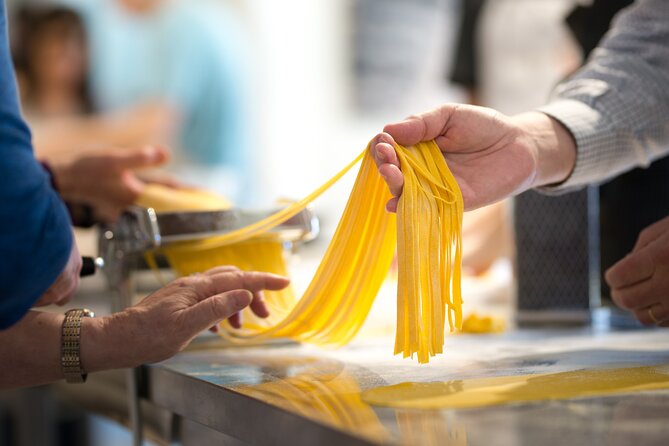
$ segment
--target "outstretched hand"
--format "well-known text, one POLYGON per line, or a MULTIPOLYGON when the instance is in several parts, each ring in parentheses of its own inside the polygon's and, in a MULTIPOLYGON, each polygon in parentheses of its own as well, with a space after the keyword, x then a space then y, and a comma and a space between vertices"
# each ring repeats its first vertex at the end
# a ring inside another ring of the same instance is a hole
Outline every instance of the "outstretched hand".
POLYGON ((180 278, 153 293, 136 305, 106 318, 86 320, 86 324, 99 324, 98 330, 88 328, 90 349, 82 344, 82 357, 96 370, 132 366, 164 360, 179 352, 200 332, 227 318, 235 328, 240 326, 238 313, 248 305, 258 317, 267 317, 269 313, 262 296, 262 290, 281 290, 289 284, 289 279, 270 273, 242 271, 234 267, 224 266, 211 269, 204 273, 180 278), (107 345, 105 349, 95 349, 96 341, 107 345))
POLYGON ((575 158, 573 142, 565 129, 546 115, 536 112, 528 113, 511 118, 489 108, 458 104, 448 104, 423 114, 410 117, 401 122, 387 125, 382 132, 373 139, 371 149, 380 173, 387 183, 394 198, 387 203, 387 210, 394 212, 403 186, 401 167, 394 149, 395 142, 406 147, 422 141, 435 140, 458 183, 463 196, 465 210, 472 210, 519 193, 532 187, 564 180, 571 170, 575 158), (540 165, 540 156, 544 158, 544 165, 540 165), (566 154, 557 156, 558 149, 566 154))

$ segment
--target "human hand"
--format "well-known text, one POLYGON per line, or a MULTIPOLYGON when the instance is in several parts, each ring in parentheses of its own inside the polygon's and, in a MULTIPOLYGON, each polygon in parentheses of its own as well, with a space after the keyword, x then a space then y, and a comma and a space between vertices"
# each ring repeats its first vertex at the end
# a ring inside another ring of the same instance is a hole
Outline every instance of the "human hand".
POLYGON ((146 183, 135 174, 134 170, 155 167, 165 163, 169 156, 167 150, 161 147, 147 146, 142 148, 105 150, 87 153, 68 160, 52 161, 50 165, 54 175, 55 182, 63 199, 69 202, 88 205, 92 206, 96 217, 106 222, 113 222, 130 205, 140 196, 146 183))
POLYGON ((634 247, 629 254, 606 271, 605 278, 611 289, 611 296, 613 300, 619 307, 631 311, 640 322, 646 325, 657 325, 669 328, 669 216, 644 229, 640 234, 634 247))
POLYGON ((183 349, 198 333, 227 318, 233 326, 240 327, 238 313, 248 305, 257 316, 265 317, 269 314, 262 298, 262 289, 277 290, 285 288, 289 283, 289 279, 269 273, 245 272, 233 267, 218 267, 201 274, 180 278, 148 296, 137 305, 105 318, 87 318, 86 336, 82 336, 82 357, 91 371, 104 369, 135 366, 167 359, 183 349), (106 348, 99 348, 101 342, 106 348), (84 345, 84 340, 91 344, 84 345))
POLYGON ((68 302, 78 287, 80 278, 80 272, 82 265, 82 258, 78 250, 76 243, 73 238, 72 248, 66 266, 56 280, 39 299, 35 302, 34 307, 44 306, 54 304, 59 305, 63 305, 68 302))
POLYGON ((386 206, 389 211, 395 212, 403 184, 403 178, 394 148, 395 142, 407 146, 434 139, 443 153, 449 167, 456 179, 463 195, 465 210, 472 210, 519 193, 532 187, 563 181, 572 170, 575 159, 575 148, 573 140, 566 129, 543 113, 531 112, 511 118, 489 108, 457 104, 448 104, 439 108, 385 127, 384 132, 376 136, 372 142, 371 149, 380 173, 387 183, 393 196, 386 206))

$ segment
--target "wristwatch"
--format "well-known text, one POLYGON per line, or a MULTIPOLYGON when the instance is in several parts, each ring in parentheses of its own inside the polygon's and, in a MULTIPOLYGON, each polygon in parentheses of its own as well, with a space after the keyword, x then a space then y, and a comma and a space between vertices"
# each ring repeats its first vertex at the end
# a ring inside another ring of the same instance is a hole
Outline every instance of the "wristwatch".
POLYGON ((61 347, 61 364, 66 382, 71 383, 81 383, 85 382, 87 375, 81 367, 80 352, 80 343, 81 323, 82 317, 94 317, 94 313, 90 310, 86 309, 71 309, 65 313, 65 317, 62 325, 61 336, 62 334, 61 347))

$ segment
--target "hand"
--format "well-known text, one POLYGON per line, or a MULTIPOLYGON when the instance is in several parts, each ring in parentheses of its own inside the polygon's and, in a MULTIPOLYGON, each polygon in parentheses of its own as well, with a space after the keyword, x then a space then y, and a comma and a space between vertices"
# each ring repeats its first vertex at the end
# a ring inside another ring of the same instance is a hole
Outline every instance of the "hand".
POLYGON ((376 136, 372 143, 372 152, 380 172, 388 184, 394 198, 387 203, 387 210, 394 212, 403 186, 403 180, 398 159, 393 147, 395 142, 405 146, 410 146, 422 141, 436 140, 463 194, 465 210, 475 209, 536 186, 563 181, 571 172, 575 159, 575 148, 573 140, 566 129, 546 115, 536 112, 528 113, 510 118, 492 109, 467 105, 449 104, 431 111, 385 127, 384 132, 376 136))
POLYGON ((82 336, 82 360, 87 361, 83 364, 92 371, 104 369, 135 366, 167 359, 183 349, 197 334, 226 318, 235 326, 239 327, 238 312, 248 305, 257 316, 265 317, 269 314, 262 298, 262 289, 277 290, 285 288, 290 282, 287 278, 268 273, 241 271, 233 267, 218 267, 201 274, 178 279, 148 296, 137 305, 108 317, 87 319, 85 332, 82 336), (101 342, 107 348, 99 348, 101 342), (99 325, 95 331, 95 323, 99 325))
POLYGON ((54 175, 55 182, 63 199, 69 202, 89 205, 93 207, 96 217, 106 222, 113 222, 129 205, 133 204, 142 192, 145 184, 134 172, 135 169, 144 169, 158 166, 165 163, 169 156, 166 149, 158 147, 148 146, 137 149, 119 149, 90 152, 72 160, 62 161, 53 161, 50 165, 54 175))
POLYGON ((642 230, 632 252, 606 271, 605 278, 611 289, 611 296, 615 303, 622 308, 631 311, 640 322, 646 325, 657 325, 669 328, 669 216, 642 230))
POLYGON ((34 307, 44 306, 54 304, 59 305, 63 305, 68 302, 78 287, 80 278, 79 274, 82 266, 82 259, 77 247, 74 237, 69 258, 65 267, 54 283, 47 290, 34 305, 34 307))

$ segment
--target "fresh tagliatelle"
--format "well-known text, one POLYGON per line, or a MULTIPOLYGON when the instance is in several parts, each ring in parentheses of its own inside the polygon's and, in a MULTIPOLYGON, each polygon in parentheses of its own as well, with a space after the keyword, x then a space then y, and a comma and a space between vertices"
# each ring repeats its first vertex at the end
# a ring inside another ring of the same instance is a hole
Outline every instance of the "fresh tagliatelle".
MULTIPOLYGON (((316 273, 301 299, 296 300, 290 291, 266 293, 272 316, 265 322, 246 313, 243 330, 234 330, 222 323, 221 335, 236 343, 256 342, 273 338, 287 338, 324 345, 342 345, 350 341, 361 327, 388 272, 397 246, 398 266, 397 324, 395 351, 406 357, 416 355, 420 363, 428 363, 429 357, 443 351, 445 321, 448 319, 450 331, 462 326, 461 269, 461 231, 463 203, 459 188, 435 142, 430 140, 411 147, 395 146, 405 180, 396 216, 385 211, 385 204, 391 197, 371 157, 369 147, 352 162, 323 185, 301 200, 262 220, 243 228, 204 240, 182 242, 160 248, 173 268, 182 276, 223 264, 232 264, 244 269, 286 273, 279 242, 272 240, 268 231, 300 212, 362 159, 362 164, 340 222, 316 273)), ((204 210, 195 197, 191 206, 183 202, 178 206, 181 211, 204 210)), ((138 202, 159 212, 161 207, 152 205, 150 196, 142 196, 138 202)), ((169 211, 178 210, 170 202, 169 211)))

